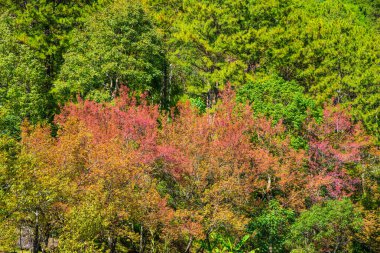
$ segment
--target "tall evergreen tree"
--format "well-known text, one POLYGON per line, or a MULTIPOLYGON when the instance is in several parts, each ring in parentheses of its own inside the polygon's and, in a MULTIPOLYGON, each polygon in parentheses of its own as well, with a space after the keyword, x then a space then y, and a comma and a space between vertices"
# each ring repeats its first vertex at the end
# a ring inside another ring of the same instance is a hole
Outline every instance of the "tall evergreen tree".
POLYGON ((163 79, 165 63, 165 57, 159 35, 140 4, 136 2, 116 1, 108 5, 95 15, 87 19, 83 29, 77 29, 73 35, 68 52, 64 56, 65 61, 55 85, 55 92, 64 99, 79 92, 83 96, 87 95, 96 99, 105 99, 114 97, 121 85, 126 85, 130 88, 141 92, 148 90, 159 102, 163 79))

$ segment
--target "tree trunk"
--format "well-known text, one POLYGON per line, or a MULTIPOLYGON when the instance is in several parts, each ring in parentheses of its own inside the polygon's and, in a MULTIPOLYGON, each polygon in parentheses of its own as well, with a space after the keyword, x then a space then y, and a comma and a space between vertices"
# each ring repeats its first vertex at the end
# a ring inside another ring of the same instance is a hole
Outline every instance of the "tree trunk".
POLYGON ((20 233, 19 242, 20 250, 22 251, 23 250, 22 239, 22 228, 20 225, 20 233))
POLYGON ((109 237, 108 240, 109 247, 110 251, 110 253, 116 253, 116 249, 117 239, 113 237, 109 237))
POLYGON ((142 253, 143 251, 143 227, 141 224, 140 231, 140 247, 139 252, 142 253))
POLYGON ((191 237, 185 251, 185 253, 189 253, 190 252, 191 244, 192 246, 193 237, 191 237))
POLYGON ((38 217, 34 228, 33 239, 32 249, 32 253, 38 253, 39 247, 39 227, 37 221, 38 223, 38 217))
POLYGON ((164 65, 164 76, 162 80, 161 88, 160 93, 160 99, 161 107, 165 107, 167 105, 168 101, 167 96, 168 98, 168 86, 169 80, 168 67, 166 62, 164 65))
POLYGON ((211 108, 212 106, 216 104, 219 92, 218 87, 217 89, 217 85, 213 87, 207 92, 206 97, 207 95, 206 100, 206 104, 207 108, 211 108))

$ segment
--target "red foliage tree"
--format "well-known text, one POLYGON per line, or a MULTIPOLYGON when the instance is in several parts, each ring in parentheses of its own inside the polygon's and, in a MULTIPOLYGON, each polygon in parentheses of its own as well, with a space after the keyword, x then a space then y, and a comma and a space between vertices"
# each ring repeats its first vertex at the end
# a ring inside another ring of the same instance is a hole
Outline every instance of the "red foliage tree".
MULTIPOLYGON (((321 123, 317 123, 314 119, 307 124, 307 135, 309 142, 309 175, 315 178, 314 183, 316 182, 325 189, 325 196, 335 198, 339 198, 351 195, 355 190, 360 181, 352 175, 352 171, 355 167, 361 161, 363 152, 370 146, 371 142, 370 137, 366 135, 360 123, 354 124, 349 115, 340 105, 335 106, 326 106, 323 112, 323 118, 321 123)), ((315 196, 316 198, 322 197, 320 193, 315 196)))

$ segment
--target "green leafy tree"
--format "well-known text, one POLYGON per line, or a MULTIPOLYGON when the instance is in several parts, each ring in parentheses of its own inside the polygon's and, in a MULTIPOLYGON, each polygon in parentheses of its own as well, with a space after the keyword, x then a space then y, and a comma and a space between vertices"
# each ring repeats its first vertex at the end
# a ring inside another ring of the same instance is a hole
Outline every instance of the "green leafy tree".
POLYGON ((52 143, 54 142, 50 134, 50 130, 37 127, 34 132, 32 127, 26 124, 23 126, 22 141, 22 147, 14 168, 16 172, 14 178, 14 182, 11 189, 11 195, 13 198, 13 204, 12 215, 7 218, 20 229, 27 229, 32 242, 31 251, 34 253, 41 251, 46 251, 48 247, 49 238, 51 238, 54 231, 58 228, 61 221, 62 213, 61 206, 59 204, 63 199, 62 189, 66 187, 67 181, 62 179, 50 163, 51 159, 54 155, 52 151, 52 143), (36 148, 38 142, 40 148, 36 148))
POLYGON ((5 134, 15 136, 19 136, 19 128, 23 118, 27 118, 33 123, 44 120, 50 116, 49 107, 50 108, 48 90, 45 86, 44 64, 37 58, 34 52, 28 46, 18 43, 15 37, 15 32, 14 19, 8 13, 4 13, 0 18, 0 114, 0 135, 5 134))
POLYGON ((239 240, 235 240, 230 238, 227 234, 227 237, 220 234, 214 233, 210 235, 212 241, 213 241, 210 245, 212 248, 208 250, 209 252, 216 253, 240 253, 242 252, 253 253, 257 252, 254 250, 245 250, 244 248, 246 245, 250 237, 248 234, 244 236, 239 240))
POLYGON ((0 142, 0 226, 7 232, 0 234, 1 249, 6 251, 15 249, 16 243, 22 244, 21 236, 23 234, 30 238, 31 244, 31 251, 35 253, 46 250, 48 245, 48 241, 60 222, 61 213, 59 205, 55 205, 62 199, 61 188, 65 181, 60 179, 49 164, 51 147, 52 140, 48 129, 44 130, 37 128, 33 134, 33 138, 29 135, 33 128, 25 124, 21 145, 8 137, 1 137, 0 142), (40 149, 34 149, 38 142, 40 149))
MULTIPOLYGON (((49 79, 47 85, 51 85, 51 81, 59 71, 59 66, 63 63, 62 54, 67 48, 67 43, 70 31, 75 27, 79 25, 83 22, 82 18, 84 14, 90 12, 92 5, 96 6, 97 0, 27 0, 29 1, 17 0, 13 1, 6 0, 2 1, 3 9, 7 10, 11 15, 15 17, 15 23, 17 26, 17 31, 15 35, 18 41, 32 48, 36 53, 36 57, 43 61, 45 67, 46 75, 49 79)), ((104 1, 98 1, 101 3, 104 1)))
POLYGON ((305 121, 308 116, 318 117, 320 113, 320 110, 313 99, 304 94, 304 88, 296 83, 295 81, 286 81, 280 77, 276 76, 264 77, 248 83, 239 89, 237 95, 237 100, 243 103, 247 101, 252 105, 254 112, 256 116, 264 116, 272 118, 275 124, 282 120, 287 127, 289 131, 300 132, 305 121))
POLYGON ((0 233, 0 251, 11 251, 16 248, 17 236, 17 228, 16 224, 13 219, 8 219, 12 214, 15 207, 15 200, 11 193, 13 184, 15 183, 15 179, 16 171, 14 166, 17 160, 17 156, 19 155, 20 149, 19 143, 15 140, 6 136, 2 136, 4 137, 0 137, 0 229, 3 233, 0 233))
POLYGON ((130 88, 141 92, 147 90, 159 101, 163 80, 165 60, 159 35, 141 5, 137 2, 115 1, 87 19, 83 29, 77 29, 74 33, 70 43, 71 47, 64 56, 65 62, 62 67, 59 77, 55 84, 55 91, 57 95, 64 99, 79 93, 83 96, 96 96, 100 93, 102 97, 109 98, 114 97, 121 85, 126 85, 130 88))
POLYGON ((19 135, 19 127, 22 119, 26 118, 32 123, 46 120, 51 121, 57 108, 55 100, 49 93, 53 82, 63 61, 62 54, 67 48, 71 30, 82 23, 84 14, 89 12, 97 1, 93 0, 31 0, 25 1, 17 0, 13 1, 3 0, 0 4, 0 10, 2 14, 0 24, 0 80, 0 134, 9 134, 15 136, 19 135))
POLYGON ((275 200, 271 200, 267 209, 264 209, 262 213, 257 217, 252 220, 249 226, 249 230, 255 234, 253 241, 254 245, 258 248, 258 252, 284 252, 286 246, 284 245, 286 237, 290 230, 290 226, 295 218, 295 214, 293 210, 282 207, 279 202, 275 200))
POLYGON ((342 200, 330 200, 323 204, 313 206, 310 210, 304 211, 292 226, 287 242, 289 248, 294 250, 294 252, 350 252, 350 248, 353 240, 352 236, 362 228, 362 219, 359 213, 356 212, 352 203, 349 199, 344 199, 342 200))

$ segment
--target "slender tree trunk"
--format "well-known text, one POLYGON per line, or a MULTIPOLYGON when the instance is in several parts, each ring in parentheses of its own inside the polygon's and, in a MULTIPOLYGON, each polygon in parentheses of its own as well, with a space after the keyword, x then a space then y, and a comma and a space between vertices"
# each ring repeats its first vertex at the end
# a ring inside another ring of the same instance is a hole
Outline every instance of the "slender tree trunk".
POLYGON ((50 225, 49 223, 45 229, 44 228, 44 233, 42 233, 42 236, 41 241, 43 241, 43 245, 40 245, 42 249, 42 252, 46 252, 46 250, 48 247, 49 240, 50 234, 50 225))
POLYGON ((109 247, 110 249, 110 253, 116 253, 116 249, 117 239, 113 237, 109 237, 108 240, 109 247))
POLYGON ((168 104, 170 104, 171 99, 170 95, 171 96, 172 81, 173 71, 172 64, 170 64, 169 67, 169 77, 168 84, 169 88, 168 95, 168 104))
POLYGON ((207 233, 206 237, 206 241, 208 249, 206 250, 211 251, 212 250, 211 245, 209 238, 209 233, 207 233))
POLYGON ((338 237, 337 240, 336 245, 333 252, 336 253, 339 247, 341 242, 340 237, 338 237))
POLYGON ((193 237, 191 237, 185 251, 185 253, 189 253, 190 251, 191 246, 193 241, 193 237))
POLYGON ((23 250, 22 239, 22 228, 20 225, 20 233, 19 242, 20 250, 23 250))
POLYGON ((33 240, 32 249, 32 253, 38 253, 39 247, 39 232, 38 219, 37 217, 36 223, 34 229, 33 240))
POLYGON ((154 253, 156 252, 155 248, 155 244, 154 231, 150 230, 151 238, 151 252, 154 253))
POLYGON ((365 179, 365 175, 364 171, 361 175, 362 181, 362 186, 363 196, 367 197, 366 196, 367 194, 366 193, 366 184, 365 179))
POLYGON ((168 75, 168 65, 166 62, 164 65, 164 76, 162 80, 160 95, 161 96, 160 99, 161 107, 162 107, 166 106, 168 98, 167 100, 167 94, 169 78, 168 75))
POLYGON ((272 182, 271 175, 268 175, 268 179, 267 183, 266 194, 269 201, 272 197, 271 192, 271 186, 272 182))
POLYGON ((217 87, 218 85, 217 83, 216 86, 213 87, 207 92, 206 97, 207 95, 206 99, 207 97, 206 104, 207 108, 211 108, 214 104, 216 104, 218 96, 219 91, 217 87))
POLYGON ((142 253, 143 251, 143 227, 141 224, 140 231, 140 247, 139 252, 142 253))

